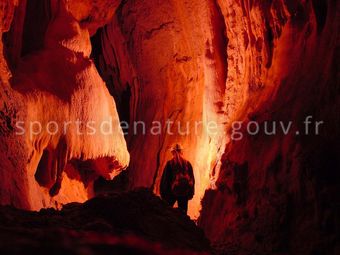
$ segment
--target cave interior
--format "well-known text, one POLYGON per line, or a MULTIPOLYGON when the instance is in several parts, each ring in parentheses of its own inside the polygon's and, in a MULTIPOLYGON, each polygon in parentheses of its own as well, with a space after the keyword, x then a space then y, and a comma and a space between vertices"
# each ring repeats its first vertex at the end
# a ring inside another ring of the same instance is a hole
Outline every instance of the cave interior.
POLYGON ((340 1, 335 0, 39 0, 0 0, 0 11, 0 196, 0 254, 44 254, 52 249, 57 254, 247 254, 302 255, 340 254, 339 230, 340 226, 339 176, 340 140, 339 24, 340 1), (193 165, 195 195, 189 200, 187 216, 177 208, 171 208, 160 198, 160 182, 174 144, 181 144, 183 156, 193 165))

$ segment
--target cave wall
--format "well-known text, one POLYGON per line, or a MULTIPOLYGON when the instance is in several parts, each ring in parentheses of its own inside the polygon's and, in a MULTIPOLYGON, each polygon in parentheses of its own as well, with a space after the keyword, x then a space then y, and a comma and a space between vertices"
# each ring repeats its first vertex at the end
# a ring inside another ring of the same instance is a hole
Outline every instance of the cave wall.
POLYGON ((227 64, 227 40, 225 36, 225 25, 222 13, 216 3, 212 1, 124 1, 119 8, 112 22, 100 32, 102 54, 98 59, 99 70, 115 96, 118 106, 123 105, 129 108, 128 114, 124 114, 124 119, 130 123, 130 129, 126 137, 131 157, 129 176, 131 187, 151 187, 158 193, 160 176, 167 160, 171 158, 170 147, 175 143, 180 143, 184 148, 184 156, 193 164, 196 181, 196 195, 189 205, 189 214, 194 217, 198 216, 200 201, 206 188, 210 186, 217 175, 219 167, 218 159, 223 152, 227 137, 224 135, 226 115, 224 108, 225 100, 227 64), (133 131, 133 124, 137 121, 143 121, 146 125, 146 136, 141 131, 140 125, 136 135, 133 131), (159 136, 151 134, 150 129, 155 126, 154 121, 160 122, 163 130, 159 136), (213 121, 217 123, 214 132, 209 132, 208 125, 213 121), (167 121, 172 121, 171 134, 166 131, 167 121), (177 129, 179 121, 182 130, 177 129))
MULTIPOLYGON (((218 190, 208 190, 204 198, 199 223, 219 251, 228 253, 237 250, 239 254, 337 254, 339 247, 336 243, 336 239, 339 234, 339 227, 337 195, 339 191, 339 95, 339 79, 337 67, 338 51, 338 1, 224 1, 219 1, 227 24, 228 54, 234 52, 228 64, 228 79, 240 84, 240 88, 245 90, 243 104, 238 105, 238 113, 234 116, 236 120, 243 121, 243 139, 229 142, 222 158, 222 166, 217 184, 218 190), (263 131, 265 123, 275 121, 292 122, 292 128, 288 135, 278 134, 269 137, 262 132, 256 136, 247 134, 245 125, 256 120, 263 131), (301 133, 306 131, 304 122, 307 116, 312 116, 312 121, 324 121, 321 131, 318 136, 310 130, 308 135, 301 133)), ((228 135, 232 135, 231 128, 228 135)))
POLYGON ((132 158, 129 170, 131 186, 149 186, 158 192, 158 181, 165 163, 170 158, 168 147, 175 142, 180 142, 185 146, 184 154, 194 165, 197 195, 189 205, 189 214, 194 217, 198 215, 200 199, 206 189, 199 224, 215 244, 229 251, 244 246, 244 254, 251 247, 261 254, 276 252, 316 253, 334 248, 334 232, 338 227, 332 202, 337 190, 339 145, 335 142, 339 139, 339 82, 336 68, 338 53, 338 1, 235 1, 219 0, 209 1, 123 1, 112 22, 99 33, 102 51, 98 65, 102 76, 109 86, 119 105, 124 105, 124 119, 130 121, 144 121, 149 125, 155 120, 165 121, 169 118, 183 122, 199 120, 206 124, 211 120, 218 122, 217 135, 210 134, 203 129, 198 136, 182 136, 178 134, 162 136, 126 135, 132 158), (292 131, 288 134, 247 136, 245 128, 241 129, 244 138, 240 141, 231 140, 233 121, 242 121, 244 126, 251 121, 257 121, 263 131, 264 123, 274 121, 288 123, 292 121, 292 131), (296 131, 304 128, 304 121, 310 114, 314 121, 323 121, 322 132, 318 136, 308 135, 296 135, 296 131), (311 247, 306 244, 325 238, 311 247), (130 110, 126 112, 127 100, 130 110))
POLYGON ((35 210, 46 207, 59 207, 66 203, 77 201, 82 202, 93 196, 92 183, 100 175, 110 180, 127 167, 129 160, 129 155, 119 123, 119 119, 114 101, 90 58, 91 48, 90 35, 95 33, 98 28, 110 20, 120 1, 104 1, 98 2, 53 0, 51 1, 1 1, 1 31, 6 33, 1 44, 1 91, 1 161, 0 166, 1 184, 0 203, 13 205, 20 208, 35 210), (35 24, 39 24, 36 32, 39 36, 27 39, 27 34, 34 30, 35 24), (112 126, 112 131, 102 131, 101 125, 105 122, 112 126), (88 122, 96 132, 87 129, 88 122), (40 127, 36 125, 31 129, 33 123, 38 123, 40 127), (33 8, 39 4, 40 8, 33 8))
MULTIPOLYGON (((1 186, 0 195, 2 203, 7 204, 11 203, 15 204, 19 207, 25 208, 29 207, 27 194, 28 192, 28 187, 26 175, 23 171, 19 171, 16 169, 24 169, 25 163, 22 159, 25 158, 25 146, 24 139, 16 137, 14 133, 15 119, 25 116, 25 111, 23 106, 17 98, 19 97, 16 93, 12 91, 9 81, 11 74, 4 56, 3 44, 0 40, 0 77, 1 85, 0 89, 1 101, 1 108, 0 113, 1 127, 0 132, 2 141, 6 138, 7 142, 0 142, 0 148, 1 166, 0 177, 2 181, 1 186), (18 197, 14 195, 18 193, 18 197)), ((9 31, 15 8, 18 3, 13 1, 7 0, 9 1, 1 1, 0 6, 0 36, 2 37, 3 33, 9 31)))

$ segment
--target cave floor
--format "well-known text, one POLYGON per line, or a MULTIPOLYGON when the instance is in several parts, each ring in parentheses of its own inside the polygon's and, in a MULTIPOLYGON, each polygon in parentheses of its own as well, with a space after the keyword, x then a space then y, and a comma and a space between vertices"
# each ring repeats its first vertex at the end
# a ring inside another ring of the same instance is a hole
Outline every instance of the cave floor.
POLYGON ((176 209, 170 208, 159 198, 146 189, 115 194, 101 195, 82 204, 76 203, 65 205, 60 212, 53 209, 43 209, 38 212, 34 212, 19 210, 9 206, 0 206, 0 254, 132 254, 207 254, 211 253, 209 242, 201 231, 190 218, 176 209))

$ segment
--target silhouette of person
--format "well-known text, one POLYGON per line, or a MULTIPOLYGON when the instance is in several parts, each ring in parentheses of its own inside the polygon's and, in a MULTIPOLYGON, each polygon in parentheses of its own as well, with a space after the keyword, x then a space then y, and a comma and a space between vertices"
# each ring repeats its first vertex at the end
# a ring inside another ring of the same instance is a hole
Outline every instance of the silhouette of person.
POLYGON ((194 187, 195 183, 192 166, 190 162, 183 158, 181 145, 176 144, 171 150, 173 158, 167 162, 162 175, 160 187, 160 192, 162 199, 166 201, 170 206, 173 206, 177 200, 179 210, 180 209, 185 213, 187 213, 188 205, 188 201, 192 199, 194 195, 194 187))

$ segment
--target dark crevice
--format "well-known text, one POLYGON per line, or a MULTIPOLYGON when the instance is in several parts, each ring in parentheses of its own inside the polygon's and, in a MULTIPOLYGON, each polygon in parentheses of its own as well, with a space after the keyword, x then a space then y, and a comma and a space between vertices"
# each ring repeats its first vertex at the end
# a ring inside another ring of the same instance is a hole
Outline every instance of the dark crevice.
POLYGON ((314 9, 315 14, 317 22, 317 28, 319 34, 323 29, 325 25, 327 17, 328 9, 327 1, 323 0, 312 0, 312 2, 314 9))
POLYGON ((23 40, 21 55, 24 56, 32 52, 43 48, 44 39, 47 28, 52 16, 51 9, 51 5, 50 0, 31 0, 27 1, 25 21, 24 23, 23 40))
POLYGON ((52 163, 52 159, 51 154, 49 150, 45 149, 40 160, 36 171, 34 176, 39 185, 45 187, 49 187, 53 184, 53 180, 51 175, 52 163))
MULTIPOLYGON (((122 87, 122 82, 120 78, 120 70, 116 54, 114 49, 112 49, 114 66, 108 65, 105 61, 103 51, 103 44, 110 44, 110 42, 103 40, 103 35, 106 31, 106 27, 98 29, 95 35, 91 37, 92 50, 91 57, 94 61, 96 67, 101 77, 104 81, 110 93, 115 100, 119 117, 121 121, 128 122, 129 124, 130 118, 130 107, 131 91, 131 87, 128 83, 124 85, 125 90, 118 90, 117 87, 122 87)), ((107 45, 108 47, 112 47, 112 45, 107 45)))
MULTIPOLYGON (((226 25, 224 17, 221 9, 217 1, 218 0, 214 0, 211 4, 211 20, 213 31, 213 38, 212 42, 215 50, 215 52, 213 52, 213 56, 216 61, 216 69, 218 73, 218 84, 217 90, 224 94, 226 86, 227 75, 228 65, 228 58, 227 53, 228 39, 226 33, 226 25)), ((208 55, 212 53, 207 52, 208 55)))
POLYGON ((266 19, 265 22, 266 31, 264 37, 265 35, 265 42, 266 50, 268 54, 268 58, 265 66, 268 70, 271 67, 272 63, 273 54, 274 46, 274 35, 270 25, 268 19, 266 19))
POLYGON ((147 39, 151 39, 154 34, 155 33, 165 28, 174 23, 173 21, 168 21, 170 22, 165 22, 163 23, 159 26, 155 28, 151 29, 150 30, 145 32, 145 38, 147 39))
POLYGON ((16 7, 12 23, 10 30, 3 35, 4 48, 5 48, 4 54, 9 67, 12 72, 17 68, 20 58, 25 56, 35 51, 37 51, 43 48, 45 35, 47 28, 52 16, 50 0, 32 0, 28 1, 20 1, 18 6, 16 7))

